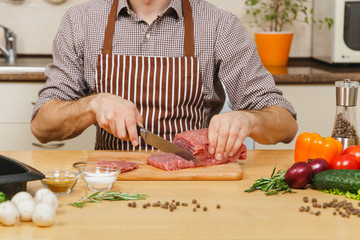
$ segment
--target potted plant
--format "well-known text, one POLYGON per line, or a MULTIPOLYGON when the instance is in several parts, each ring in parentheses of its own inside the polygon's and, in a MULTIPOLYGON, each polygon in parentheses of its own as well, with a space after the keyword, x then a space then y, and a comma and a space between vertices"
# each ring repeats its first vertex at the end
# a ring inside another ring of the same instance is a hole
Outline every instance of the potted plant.
POLYGON ((253 20, 249 22, 251 26, 255 25, 264 31, 255 33, 255 39, 258 48, 258 52, 262 62, 266 66, 285 66, 287 65, 289 53, 293 36, 293 32, 284 32, 283 30, 284 26, 293 24, 294 21, 303 21, 307 23, 319 23, 321 24, 326 23, 330 29, 333 24, 333 20, 329 18, 325 18, 324 20, 315 20, 312 16, 312 8, 308 8, 308 0, 245 0, 246 9, 246 13, 252 16, 253 20))

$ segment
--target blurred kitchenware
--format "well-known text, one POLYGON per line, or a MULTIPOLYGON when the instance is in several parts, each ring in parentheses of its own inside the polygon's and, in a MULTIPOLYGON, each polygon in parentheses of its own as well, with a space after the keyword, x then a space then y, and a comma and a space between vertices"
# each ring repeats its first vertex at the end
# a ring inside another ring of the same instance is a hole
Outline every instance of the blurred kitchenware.
POLYGON ((0 52, 2 52, 5 56, 9 64, 14 64, 16 59, 16 39, 15 34, 13 31, 6 27, 0 24, 0 27, 4 29, 5 39, 6 42, 5 47, 4 47, 0 45, 0 52))
POLYGON ((18 192, 22 191, 26 191, 27 181, 31 181, 43 179, 45 177, 44 174, 33 168, 25 164, 14 159, 12 159, 2 155, 0 155, 0 191, 5 193, 9 199, 18 192))
POLYGON ((332 137, 340 141, 343 145, 343 149, 345 149, 349 146, 354 145, 358 145, 358 139, 356 113, 359 82, 355 81, 351 81, 350 79, 346 79, 343 81, 339 81, 335 82, 336 90, 336 113, 334 125, 333 130, 331 136, 332 137))

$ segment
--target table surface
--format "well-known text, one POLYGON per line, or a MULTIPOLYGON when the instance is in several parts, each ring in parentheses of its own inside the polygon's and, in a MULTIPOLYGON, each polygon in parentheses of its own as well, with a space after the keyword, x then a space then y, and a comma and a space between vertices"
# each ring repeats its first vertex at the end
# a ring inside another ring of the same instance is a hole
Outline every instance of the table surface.
MULTIPOLYGON (((303 202, 303 197, 316 198, 320 203, 331 201, 335 196, 317 191, 311 189, 295 190, 296 193, 267 196, 262 192, 247 193, 243 191, 250 187, 256 179, 263 177, 269 177, 275 165, 280 169, 287 169, 293 164, 293 150, 249 150, 248 159, 239 162, 244 172, 244 180, 234 181, 119 181, 114 184, 113 190, 132 193, 136 192, 150 195, 147 200, 137 200, 137 208, 130 208, 127 201, 93 203, 79 209, 65 204, 76 201, 85 195, 86 187, 81 177, 70 195, 58 197, 60 204, 57 212, 55 224, 45 228, 36 227, 32 222, 21 222, 17 225, 12 227, 0 226, 0 239, 5 240, 22 239, 20 240, 33 239, 49 240, 58 239, 152 239, 219 239, 223 240, 232 239, 360 239, 358 229, 360 218, 353 216, 349 218, 344 218, 337 215, 333 217, 333 209, 315 209, 311 206, 312 211, 320 210, 321 214, 317 216, 298 211, 300 207, 310 205, 303 202), (172 212, 164 209, 151 207, 143 210, 142 205, 148 202, 152 203, 158 201, 164 202, 173 200, 190 203, 188 207, 180 207, 172 212), (193 212, 192 199, 196 199, 202 206, 206 206, 209 210, 193 212), (221 204, 221 209, 216 209, 216 204, 221 204)), ((86 160, 91 151, 20 151, 16 152, 0 152, 0 154, 17 159, 43 172, 56 168, 71 168, 73 162, 86 160)), ((28 182, 27 192, 33 194, 42 187, 40 181, 28 182)), ((358 207, 358 202, 347 199, 341 196, 336 196, 338 200, 346 200, 358 207)))

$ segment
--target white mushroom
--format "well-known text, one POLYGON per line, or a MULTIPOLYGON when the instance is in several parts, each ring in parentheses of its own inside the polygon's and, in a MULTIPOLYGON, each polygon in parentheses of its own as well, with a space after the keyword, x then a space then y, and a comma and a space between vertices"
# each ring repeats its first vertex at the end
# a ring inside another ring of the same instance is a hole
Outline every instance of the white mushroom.
POLYGON ((55 220, 55 212, 54 208, 51 205, 44 203, 41 202, 36 204, 32 217, 32 221, 38 226, 45 227, 49 226, 53 224, 55 220))
POLYGON ((39 189, 35 194, 35 201, 38 202, 39 202, 43 195, 51 193, 52 194, 53 194, 49 189, 43 188, 41 189, 39 189))
POLYGON ((16 205, 18 205, 19 202, 26 199, 33 199, 32 195, 30 193, 23 191, 17 193, 12 197, 11 201, 16 205))
POLYGON ((45 203, 50 205, 54 208, 55 212, 58 207, 58 200, 56 196, 56 195, 51 192, 52 193, 49 193, 42 195, 38 202, 39 203, 45 203))
POLYGON ((10 201, 8 201, 0 203, 0 221, 3 225, 10 226, 14 225, 19 222, 19 219, 20 215, 18 210, 15 204, 10 201))
POLYGON ((36 203, 34 199, 27 199, 20 201, 17 206, 20 214, 20 220, 23 221, 31 221, 32 219, 32 215, 36 205, 36 203))

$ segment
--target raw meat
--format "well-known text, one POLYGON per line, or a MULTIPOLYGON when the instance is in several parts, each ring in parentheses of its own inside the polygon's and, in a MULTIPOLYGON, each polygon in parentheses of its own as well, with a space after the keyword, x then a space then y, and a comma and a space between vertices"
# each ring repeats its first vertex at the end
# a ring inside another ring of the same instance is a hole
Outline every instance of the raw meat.
POLYGON ((137 163, 125 161, 119 160, 110 161, 106 160, 102 160, 104 161, 100 161, 96 163, 95 162, 95 166, 111 166, 121 168, 121 173, 130 171, 138 168, 139 166, 137 163))
POLYGON ((173 153, 164 153, 166 154, 151 155, 148 157, 147 162, 148 164, 153 166, 159 168, 170 171, 171 170, 179 170, 185 168, 187 168, 196 167, 195 163, 191 161, 187 161, 182 158, 179 156, 173 153))
POLYGON ((245 145, 242 145, 237 153, 232 157, 223 158, 221 161, 216 160, 214 154, 210 154, 208 151, 208 129, 201 129, 199 130, 191 130, 180 133, 175 136, 174 141, 175 144, 187 150, 196 156, 200 161, 200 163, 196 163, 189 161, 187 161, 177 155, 172 153, 168 153, 156 155, 150 155, 147 160, 148 164, 153 166, 159 168, 166 170, 177 170, 185 168, 215 165, 230 162, 235 162, 239 159, 246 159, 247 155, 247 150, 245 145))

